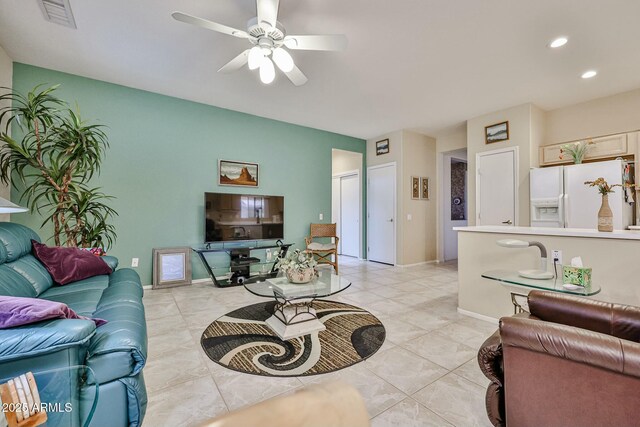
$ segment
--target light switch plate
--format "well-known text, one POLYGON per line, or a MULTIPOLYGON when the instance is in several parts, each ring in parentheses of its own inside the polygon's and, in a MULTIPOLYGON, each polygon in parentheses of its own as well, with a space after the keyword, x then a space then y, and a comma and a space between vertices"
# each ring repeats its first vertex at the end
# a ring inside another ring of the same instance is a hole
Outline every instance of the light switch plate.
POLYGON ((139 266, 139 258, 132 258, 131 267, 133 267, 134 268, 139 266))
POLYGON ((407 214, 407 220, 410 221, 412 220, 412 214, 407 214))
POLYGON ((319 215, 319 220, 322 221, 324 216, 321 212, 319 215))

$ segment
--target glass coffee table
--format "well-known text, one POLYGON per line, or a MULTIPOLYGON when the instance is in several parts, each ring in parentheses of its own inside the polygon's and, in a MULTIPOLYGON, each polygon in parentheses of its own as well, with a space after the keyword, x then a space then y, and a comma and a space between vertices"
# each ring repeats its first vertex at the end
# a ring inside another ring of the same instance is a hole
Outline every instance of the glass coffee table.
POLYGON ((245 287, 249 292, 262 297, 274 298, 276 302, 272 316, 267 319, 266 324, 284 341, 327 329, 318 318, 312 302, 316 299, 336 294, 346 289, 351 285, 350 281, 342 276, 334 274, 330 271, 319 271, 317 277, 307 284, 291 284, 283 273, 279 273, 277 277, 266 279, 262 282, 245 283, 245 287))

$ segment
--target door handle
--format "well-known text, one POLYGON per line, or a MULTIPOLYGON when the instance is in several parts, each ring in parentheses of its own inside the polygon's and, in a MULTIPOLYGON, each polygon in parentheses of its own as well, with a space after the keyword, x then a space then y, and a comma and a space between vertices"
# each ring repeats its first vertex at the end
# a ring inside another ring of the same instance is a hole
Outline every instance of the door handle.
POLYGON ((393 222, 393 218, 392 218, 387 221, 392 222, 393 222))
POLYGON ((503 221, 502 224, 512 225, 513 224, 511 220, 509 219, 510 220, 503 221))

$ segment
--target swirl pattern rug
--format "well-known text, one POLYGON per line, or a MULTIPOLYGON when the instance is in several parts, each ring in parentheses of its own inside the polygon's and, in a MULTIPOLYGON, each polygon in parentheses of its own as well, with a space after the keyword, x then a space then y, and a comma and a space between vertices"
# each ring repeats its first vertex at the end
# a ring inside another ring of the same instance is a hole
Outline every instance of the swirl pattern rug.
POLYGON ((320 300, 316 300, 313 304, 319 319, 326 326, 326 330, 285 341, 281 340, 264 322, 273 314, 275 301, 255 304, 235 310, 221 317, 208 326, 202 335, 201 344, 208 357, 219 364, 236 371, 258 375, 283 377, 316 375, 336 371, 362 361, 374 354, 383 344, 385 337, 385 328, 377 318, 366 310, 344 303, 320 300))

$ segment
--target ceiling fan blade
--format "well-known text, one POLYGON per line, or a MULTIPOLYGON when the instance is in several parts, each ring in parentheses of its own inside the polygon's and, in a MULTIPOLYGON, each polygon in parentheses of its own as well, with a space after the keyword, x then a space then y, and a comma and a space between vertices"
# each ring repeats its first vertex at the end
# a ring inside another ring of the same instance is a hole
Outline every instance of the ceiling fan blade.
POLYGON ((294 65, 292 70, 288 72, 285 72, 285 74, 289 79, 295 86, 301 86, 305 84, 308 80, 307 78, 302 72, 296 65, 294 65))
POLYGON ((302 50, 340 51, 346 49, 348 42, 346 36, 342 35, 291 35, 285 37, 284 43, 289 49, 302 50))
POLYGON ((176 11, 172 13, 172 17, 177 20, 186 23, 198 26, 209 29, 214 31, 233 36, 240 38, 250 38, 249 34, 242 30, 237 29, 221 24, 201 18, 200 18, 176 11))
POLYGON ((262 27, 271 27, 275 28, 276 26, 279 4, 279 0, 256 0, 257 16, 258 20, 258 24, 262 27))
POLYGON ((234 58, 218 70, 218 72, 225 73, 230 73, 236 71, 244 66, 248 61, 248 57, 250 49, 247 49, 234 58))

